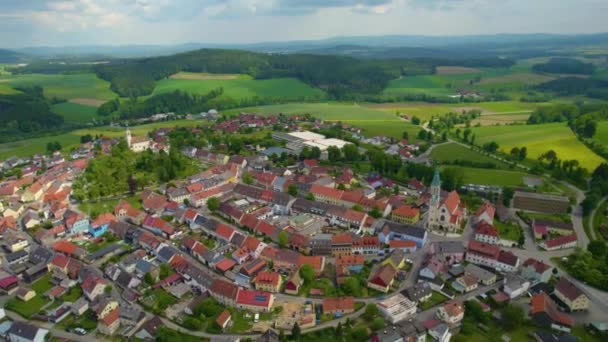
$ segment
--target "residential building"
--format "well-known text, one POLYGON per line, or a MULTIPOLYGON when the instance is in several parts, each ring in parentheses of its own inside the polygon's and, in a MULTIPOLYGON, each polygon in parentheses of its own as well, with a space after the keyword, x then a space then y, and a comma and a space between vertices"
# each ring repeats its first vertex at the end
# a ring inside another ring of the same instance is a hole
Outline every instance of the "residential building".
POLYGON ((428 282, 419 282, 413 286, 408 288, 402 292, 411 300, 417 303, 422 303, 431 298, 432 294, 432 290, 428 282))
POLYGON ((497 271, 502 272, 507 272, 505 273, 513 272, 517 271, 520 265, 520 259, 510 251, 501 250, 496 261, 495 267, 497 271))
POLYGON ((523 263, 521 271, 521 276, 533 282, 547 282, 550 280, 553 268, 549 265, 541 261, 531 258, 529 258, 523 263))
POLYGON ((412 316, 416 313, 417 308, 416 303, 410 300, 401 294, 397 294, 379 302, 377 304, 380 314, 383 316, 392 324, 402 321, 412 316))
POLYGON ((371 271, 368 280, 367 286, 371 288, 381 292, 386 293, 390 290, 391 285, 393 284, 397 269, 391 264, 388 263, 383 265, 377 264, 371 271))
POLYGON ((500 252, 500 248, 497 246, 484 243, 474 240, 469 241, 469 242, 465 260, 471 263, 489 267, 493 268, 496 266, 496 262, 500 252))
POLYGON ((562 249, 573 248, 577 246, 577 237, 575 233, 570 235, 561 236, 554 238, 548 239, 539 243, 540 247, 548 251, 552 251, 562 249))
POLYGON ((377 227, 376 231, 379 241, 382 243, 388 244, 391 240, 411 240, 416 242, 417 248, 422 248, 426 242, 429 233, 423 228, 410 225, 406 225, 394 222, 382 220, 377 220, 375 224, 377 227))
POLYGON ((408 224, 412 225, 417 223, 420 218, 420 210, 409 205, 403 205, 394 209, 391 213, 391 220, 401 223, 408 224))
POLYGON ((475 213, 473 220, 473 224, 479 225, 482 222, 488 225, 493 225, 493 222, 496 211, 496 207, 486 200, 479 208, 475 213))
POLYGON ((7 332, 8 341, 13 342, 44 342, 49 332, 48 330, 39 328, 35 325, 24 322, 14 321, 10 328, 7 332))
POLYGON ((514 299, 519 297, 526 293, 530 287, 530 282, 527 280, 517 275, 513 274, 508 274, 504 279, 503 291, 510 299, 514 299))
POLYGON ((272 308, 274 301, 274 295, 271 293, 262 291, 242 289, 237 292, 236 307, 242 310, 247 310, 255 312, 270 312, 272 308))
POLYGON ((532 295, 529 316, 536 324, 542 327, 551 328, 563 331, 570 331, 570 329, 575 323, 573 318, 567 314, 559 310, 556 303, 546 294, 541 292, 537 294, 532 295))
POLYGON ((588 310, 590 303, 590 299, 584 292, 565 277, 561 277, 555 286, 554 294, 558 298, 567 306, 570 311, 575 311, 588 310))
POLYGON ((348 314, 354 312, 355 308, 355 302, 353 297, 337 297, 333 298, 324 298, 322 302, 323 314, 341 315, 348 314))
POLYGON ((452 283, 452 287, 457 291, 461 293, 467 293, 475 290, 478 286, 479 279, 474 275, 470 273, 465 273, 464 275, 459 277, 452 283))
POLYGON ((464 306, 462 302, 456 301, 452 301, 439 307, 437 314, 437 318, 446 323, 450 325, 455 325, 461 322, 464 316, 464 306))
POLYGON ((500 239, 499 236, 498 229, 492 225, 489 224, 483 221, 478 224, 475 232, 474 239, 483 243, 492 244, 498 244, 500 239))
POLYGON ((265 272, 263 271, 258 273, 254 280, 255 286, 256 289, 264 291, 276 293, 279 292, 282 283, 280 274, 276 272, 265 272))
POLYGON ((464 267, 465 274, 469 273, 475 275, 483 285, 490 285, 494 284, 497 280, 496 274, 492 272, 473 264, 469 264, 464 267))
POLYGON ((299 290, 301 285, 302 285, 303 281, 300 276, 298 270, 296 270, 296 271, 292 273, 290 277, 286 280, 285 285, 285 293, 287 294, 294 295, 298 295, 299 290))

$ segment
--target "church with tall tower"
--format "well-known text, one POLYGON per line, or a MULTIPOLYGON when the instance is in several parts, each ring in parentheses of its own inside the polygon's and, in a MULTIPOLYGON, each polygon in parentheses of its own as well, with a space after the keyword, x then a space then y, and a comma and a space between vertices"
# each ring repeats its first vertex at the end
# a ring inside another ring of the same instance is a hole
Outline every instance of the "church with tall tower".
POLYGON ((455 190, 448 193, 441 190, 440 168, 436 168, 430 188, 429 208, 427 213, 426 224, 426 228, 430 230, 437 230, 450 232, 454 232, 459 230, 466 217, 466 209, 461 205, 461 201, 459 195, 455 190))
POLYGON ((125 138, 128 146, 130 150, 137 153, 142 152, 149 149, 154 152, 158 152, 163 149, 165 152, 169 152, 169 146, 163 143, 153 141, 147 137, 134 137, 131 133, 130 129, 127 126, 125 133, 125 138))

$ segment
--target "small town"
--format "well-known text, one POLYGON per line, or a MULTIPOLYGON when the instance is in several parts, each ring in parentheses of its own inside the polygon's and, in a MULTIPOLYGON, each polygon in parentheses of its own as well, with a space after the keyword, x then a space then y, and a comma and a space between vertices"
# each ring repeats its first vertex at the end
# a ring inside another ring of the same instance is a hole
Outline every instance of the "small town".
MULTIPOLYGON (((324 121, 311 115, 262 115, 244 112, 228 117, 212 110, 186 118, 200 124, 184 128, 168 124, 144 135, 131 132, 137 127, 121 127, 123 137, 83 136, 77 149, 5 159, 2 163, 1 200, 0 337, 10 341, 193 341, 310 341, 472 341, 476 331, 497 334, 502 341, 586 341, 585 335, 608 340, 608 294, 569 275, 564 266, 578 250, 593 250, 581 219, 581 198, 538 191, 543 177, 525 179, 526 185, 512 188, 474 184, 455 187, 452 177, 435 163, 429 152, 438 145, 426 142, 410 143, 406 133, 402 138, 363 135, 358 125, 324 121)), ((606 256, 605 246, 596 253, 606 256)))

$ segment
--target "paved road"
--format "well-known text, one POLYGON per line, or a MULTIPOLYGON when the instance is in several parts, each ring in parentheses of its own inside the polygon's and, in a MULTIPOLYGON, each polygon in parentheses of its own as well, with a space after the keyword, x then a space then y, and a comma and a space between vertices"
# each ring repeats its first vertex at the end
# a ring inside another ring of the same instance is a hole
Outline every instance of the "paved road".
POLYGON ((74 334, 55 328, 52 324, 44 322, 37 321, 24 319, 19 315, 11 311, 5 310, 8 318, 14 321, 22 322, 26 322, 34 325, 40 328, 47 329, 53 336, 70 340, 75 341, 92 342, 96 342, 100 340, 93 335, 95 334, 89 333, 88 335, 82 336, 74 334))
POLYGON ((593 210, 591 214, 590 213, 589 226, 590 224, 589 231, 591 236, 590 237, 591 240, 595 240, 597 239, 594 225, 595 220, 595 216, 597 213, 597 211, 602 204, 607 200, 608 200, 608 196, 603 198, 602 198, 598 204, 593 210))

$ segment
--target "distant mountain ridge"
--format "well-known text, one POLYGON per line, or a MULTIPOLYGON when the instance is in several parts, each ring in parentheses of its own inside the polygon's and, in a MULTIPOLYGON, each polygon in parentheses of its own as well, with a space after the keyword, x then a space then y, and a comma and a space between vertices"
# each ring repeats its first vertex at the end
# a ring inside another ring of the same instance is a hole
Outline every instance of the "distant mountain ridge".
POLYGON ((21 53, 12 50, 0 49, 0 63, 15 63, 23 61, 25 57, 25 55, 21 53))
MULTIPOLYGON (((608 40, 608 33, 567 35, 559 34, 506 34, 484 35, 442 36, 407 35, 359 36, 335 37, 317 40, 302 40, 237 44, 200 43, 194 42, 171 45, 139 45, 135 44, 114 46, 103 45, 49 47, 30 47, 10 49, 14 52, 41 57, 55 57, 75 55, 96 55, 110 57, 121 57, 126 58, 170 55, 205 48, 239 49, 260 52, 288 53, 301 52, 321 52, 341 47, 356 46, 365 47, 369 50, 380 51, 388 51, 400 57, 415 56, 431 57, 439 51, 452 51, 459 47, 473 48, 477 50, 484 50, 507 49, 516 43, 524 48, 539 48, 551 45, 575 45, 606 44, 608 40)), ((380 52, 375 52, 371 55, 376 55, 380 52)), ((342 52, 338 54, 347 54, 342 52)))

